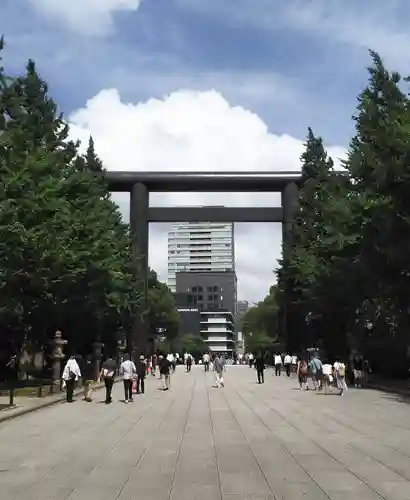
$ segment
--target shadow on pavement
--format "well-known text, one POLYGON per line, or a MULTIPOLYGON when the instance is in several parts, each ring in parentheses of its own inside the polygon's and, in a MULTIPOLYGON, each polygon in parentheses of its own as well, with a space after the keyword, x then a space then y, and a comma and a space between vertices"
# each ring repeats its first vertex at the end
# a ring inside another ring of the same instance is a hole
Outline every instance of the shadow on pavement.
POLYGON ((388 400, 394 401, 407 404, 410 404, 410 394, 404 394, 382 391, 383 393, 382 398, 388 400))

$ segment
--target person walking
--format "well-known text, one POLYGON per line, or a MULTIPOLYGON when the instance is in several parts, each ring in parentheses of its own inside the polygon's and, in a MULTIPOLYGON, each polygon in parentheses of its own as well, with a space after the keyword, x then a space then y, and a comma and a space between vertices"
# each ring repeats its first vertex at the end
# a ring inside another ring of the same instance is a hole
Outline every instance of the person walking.
POLYGON ((292 373, 294 373, 296 374, 298 362, 298 357, 296 355, 292 355, 291 357, 292 359, 291 363, 292 367, 292 373))
POLYGON ((255 366, 257 373, 257 377, 259 385, 260 384, 264 383, 264 375, 265 363, 265 359, 262 353, 260 352, 255 359, 255 366))
POLYGON ((117 364, 115 360, 111 356, 103 363, 99 378, 99 382, 103 377, 106 391, 105 403, 109 405, 112 401, 112 390, 115 379, 115 376, 117 368, 117 364))
POLYGON ((353 370, 353 375, 355 389, 356 388, 362 387, 363 371, 363 359, 362 357, 357 355, 353 358, 352 362, 353 370))
POLYGON ((191 354, 188 354, 186 361, 186 370, 187 372, 191 372, 192 364, 193 359, 191 354))
POLYGON ((214 361, 214 369, 216 373, 216 387, 220 388, 225 386, 224 385, 224 379, 223 375, 225 363, 225 359, 218 354, 216 354, 214 361))
POLYGON ((347 386, 345 378, 346 376, 346 365, 341 361, 336 361, 333 365, 337 388, 339 389, 339 395, 343 395, 346 390, 347 390, 347 386))
POLYGON ((170 369, 173 371, 171 372, 175 372, 176 366, 175 358, 172 352, 167 355, 167 360, 168 360, 170 364, 170 369))
POLYGON ((320 388, 324 388, 324 391, 327 396, 330 390, 331 393, 331 386, 333 382, 333 366, 325 361, 323 364, 322 369, 322 387, 320 388))
POLYGON ((290 377, 291 374, 292 358, 289 353, 287 353, 284 358, 284 365, 287 377, 290 377))
POLYGON ((81 376, 80 368, 74 356, 71 356, 68 360, 64 368, 62 375, 63 385, 66 389, 66 403, 73 403, 73 395, 75 384, 75 382, 79 380, 81 376))
POLYGON ((209 372, 210 358, 210 357, 209 353, 205 353, 203 356, 203 360, 204 368, 205 372, 209 372))
POLYGON ((312 358, 309 364, 310 372, 312 376, 312 380, 313 384, 315 390, 321 389, 322 384, 323 372, 323 366, 321 360, 319 359, 319 355, 316 351, 316 353, 314 353, 312 358))
POLYGON ((305 387, 307 391, 308 389, 308 380, 309 368, 308 363, 306 359, 303 358, 299 360, 297 364, 297 368, 296 372, 301 390, 304 390, 305 387))
POLYGON ((125 398, 124 402, 126 403, 133 402, 132 392, 132 388, 133 380, 135 377, 137 372, 136 367, 134 363, 130 358, 129 354, 124 354, 123 361, 120 366, 119 373, 123 380, 125 398))
POLYGON ((252 369, 254 362, 254 357, 253 353, 249 353, 248 360, 250 369, 251 367, 252 369))
POLYGON ((146 364, 145 359, 143 355, 141 355, 136 368, 137 378, 136 393, 139 394, 144 394, 145 392, 145 378, 147 373, 146 368, 146 364))
POLYGON ((282 359, 279 353, 274 355, 275 374, 276 376, 280 376, 281 375, 282 363, 282 359))
POLYGON ((165 356, 160 355, 159 358, 159 367, 160 375, 162 382, 164 392, 165 391, 170 389, 170 379, 171 363, 168 358, 163 357, 165 356))
POLYGON ((95 374, 96 369, 93 357, 92 355, 88 355, 85 360, 82 372, 83 379, 84 401, 88 402, 92 402, 92 394, 94 383, 95 383, 96 373, 95 374))

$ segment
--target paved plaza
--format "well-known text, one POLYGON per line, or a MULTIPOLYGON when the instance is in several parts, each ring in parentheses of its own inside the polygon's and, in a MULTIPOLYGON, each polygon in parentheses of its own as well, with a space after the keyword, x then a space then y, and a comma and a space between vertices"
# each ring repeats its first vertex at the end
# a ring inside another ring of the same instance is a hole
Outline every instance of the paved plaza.
POLYGON ((351 390, 343 397, 300 392, 295 379, 280 378, 267 371, 265 385, 256 385, 255 372, 247 367, 228 367, 225 389, 213 388, 213 373, 206 374, 197 366, 187 375, 180 366, 172 380, 172 390, 161 392, 158 379, 148 378, 146 395, 137 396, 134 403, 126 405, 119 401, 123 398, 121 384, 115 385, 113 405, 102 404, 103 392, 97 392, 93 402, 56 405, 0 424, 0 500, 273 500, 372 499, 405 500, 410 499, 410 404, 399 397, 373 390, 351 390))

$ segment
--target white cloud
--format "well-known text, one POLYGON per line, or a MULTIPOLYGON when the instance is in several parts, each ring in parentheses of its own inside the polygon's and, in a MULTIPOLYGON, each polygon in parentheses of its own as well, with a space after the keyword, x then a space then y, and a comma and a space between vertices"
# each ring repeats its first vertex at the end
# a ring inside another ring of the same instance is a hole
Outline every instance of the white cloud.
POLYGON ((35 0, 30 0, 33 6, 41 12, 52 19, 56 19, 65 24, 69 29, 79 33, 92 36, 100 36, 110 34, 114 29, 114 21, 113 17, 116 12, 125 11, 137 11, 141 4, 141 0, 35 0))
MULTIPOLYGON (((216 171, 299 170, 300 166, 299 158, 303 148, 303 142, 289 136, 271 134, 265 123, 255 114, 241 107, 233 107, 216 91, 201 92, 188 90, 180 90, 169 95, 162 100, 153 99, 135 104, 122 102, 116 89, 102 91, 69 117, 72 135, 86 142, 90 133, 94 138, 98 152, 108 170, 185 171, 193 170, 216 171)), ((281 252, 281 224, 238 224, 236 243, 237 269, 240 297, 253 301, 262 299, 275 278, 273 271, 281 252)), ((233 206, 280 206, 280 195, 270 193, 186 193, 182 195, 173 193, 152 193, 151 206, 223 204, 233 206)), ((162 279, 166 279, 167 253, 166 224, 151 227, 150 252, 150 264, 159 274, 162 279)), ((127 219, 128 200, 126 195, 116 195, 117 199, 127 219)), ((344 156, 344 151, 340 146, 328 149, 335 159, 344 156)))

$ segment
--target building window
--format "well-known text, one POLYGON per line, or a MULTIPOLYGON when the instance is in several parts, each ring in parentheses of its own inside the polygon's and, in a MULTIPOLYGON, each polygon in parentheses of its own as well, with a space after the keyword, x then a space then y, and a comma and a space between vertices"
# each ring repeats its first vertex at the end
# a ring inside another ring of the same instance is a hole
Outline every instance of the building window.
POLYGON ((197 293, 198 289, 198 288, 199 287, 195 286, 193 287, 192 288, 192 293, 197 293))
POLYGON ((203 295, 198 295, 197 298, 198 302, 202 302, 203 300, 203 295))
POLYGON ((208 301, 212 301, 213 299, 213 295, 208 295, 208 301))
POLYGON ((201 292, 202 294, 203 290, 202 286, 198 286, 197 289, 198 287, 198 292, 201 292))

